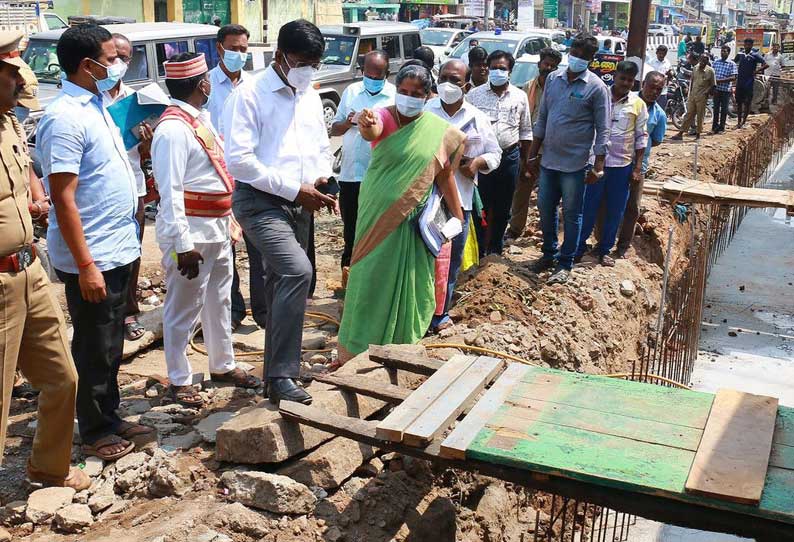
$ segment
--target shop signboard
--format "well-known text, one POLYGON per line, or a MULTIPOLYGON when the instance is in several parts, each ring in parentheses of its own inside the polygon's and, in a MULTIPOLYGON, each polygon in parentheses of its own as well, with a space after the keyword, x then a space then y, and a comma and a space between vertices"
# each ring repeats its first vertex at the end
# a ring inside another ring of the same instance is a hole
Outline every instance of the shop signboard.
POLYGON ((786 61, 790 62, 794 61, 794 32, 788 32, 781 35, 781 51, 786 61))
POLYGON ((543 0, 543 15, 545 19, 556 19, 558 16, 558 0, 543 0))
POLYGON ((752 39, 754 43, 754 47, 761 47, 763 43, 763 38, 764 30, 761 28, 755 29, 751 29, 737 28, 735 32, 737 46, 741 47, 745 39, 752 39))
POLYGON ((465 0, 464 7, 464 14, 468 16, 479 17, 485 17, 485 0, 465 0))
POLYGON ((664 8, 662 11, 662 17, 664 18, 668 18, 670 14, 668 8, 664 8))
POLYGON ((622 55, 606 54, 597 54, 589 66, 589 70, 600 78, 603 82, 609 86, 613 85, 614 75, 618 63, 625 59, 622 55))

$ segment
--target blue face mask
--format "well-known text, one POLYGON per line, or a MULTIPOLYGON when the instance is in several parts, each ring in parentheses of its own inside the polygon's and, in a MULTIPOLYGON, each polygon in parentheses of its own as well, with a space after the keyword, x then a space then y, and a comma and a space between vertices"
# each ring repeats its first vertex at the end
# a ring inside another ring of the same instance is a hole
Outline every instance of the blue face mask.
POLYGON ((106 78, 102 79, 98 79, 91 75, 95 82, 97 89, 100 93, 109 91, 117 85, 119 81, 125 74, 127 69, 127 65, 118 59, 113 65, 106 66, 92 59, 88 59, 92 62, 106 69, 106 78))
POLYGON ((507 70, 497 69, 489 69, 489 81, 492 85, 497 87, 502 86, 508 82, 509 78, 509 73, 507 70))
POLYGON ((223 62, 224 65, 229 72, 235 73, 241 70, 245 65, 247 58, 247 53, 227 50, 224 49, 223 62))
POLYGON ((385 85, 386 79, 374 79, 364 76, 363 81, 364 88, 371 94, 376 94, 380 93, 383 89, 385 85))
POLYGON ((568 60, 568 70, 573 73, 580 73, 587 69, 589 64, 589 61, 573 56, 569 55, 568 60))

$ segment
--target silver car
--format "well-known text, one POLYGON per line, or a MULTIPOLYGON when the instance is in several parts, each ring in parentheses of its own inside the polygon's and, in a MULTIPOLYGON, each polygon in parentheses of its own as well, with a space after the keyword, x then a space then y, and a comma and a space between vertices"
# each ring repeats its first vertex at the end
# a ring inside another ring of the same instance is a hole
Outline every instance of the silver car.
POLYGON ((421 45, 419 29, 413 24, 382 21, 370 21, 345 24, 340 26, 320 26, 325 42, 325 49, 320 68, 313 78, 314 88, 321 94, 326 125, 330 131, 343 91, 352 83, 362 80, 363 76, 361 69, 364 54, 375 49, 382 49, 388 53, 390 60, 391 81, 404 62, 413 57, 413 51, 421 45))

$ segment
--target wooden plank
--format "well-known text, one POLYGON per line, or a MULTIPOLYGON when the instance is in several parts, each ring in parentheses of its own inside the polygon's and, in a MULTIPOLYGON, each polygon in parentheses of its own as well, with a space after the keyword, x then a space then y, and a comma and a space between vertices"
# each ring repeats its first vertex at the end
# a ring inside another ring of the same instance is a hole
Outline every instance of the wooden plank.
POLYGON ((794 470, 794 447, 783 444, 773 442, 769 462, 769 468, 775 467, 785 469, 794 470))
POLYGON ((516 386, 505 402, 526 407, 535 399, 563 404, 609 414, 614 414, 701 429, 705 426, 714 396, 710 394, 618 379, 532 367, 523 378, 524 383, 516 386))
POLYGON ((377 435, 383 439, 399 442, 403 440, 404 431, 452 385, 455 381, 477 358, 472 356, 456 355, 448 361, 416 390, 400 405, 395 408, 377 427, 377 435))
POLYGON ((590 432, 580 429, 535 421, 529 423, 520 431, 487 425, 477 436, 466 452, 467 457, 512 467, 556 475, 613 488, 629 489, 637 491, 682 493, 695 452, 603 434, 590 432))
POLYGON ((794 408, 782 406, 779 406, 776 421, 775 430, 773 438, 773 442, 787 445, 788 446, 794 446, 794 408))
POLYGON ((444 365, 444 362, 419 355, 413 352, 407 351, 399 345, 370 345, 368 351, 368 356, 370 360, 381 364, 388 368, 397 369, 429 376, 433 374, 444 365))
POLYGON ((691 493, 747 504, 756 505, 760 502, 769 463, 779 399, 720 388, 717 394, 686 484, 686 490, 691 493))
POLYGON ((312 378, 317 381, 333 385, 346 391, 352 392, 371 397, 387 402, 397 404, 401 403, 411 394, 411 390, 406 389, 401 387, 360 376, 349 375, 321 374, 317 373, 312 375, 312 378))
POLYGON ((703 431, 695 428, 616 414, 585 409, 568 405, 537 400, 529 400, 524 407, 510 407, 503 409, 488 422, 490 426, 521 430, 533 421, 548 423, 581 429, 587 431, 693 451, 697 451, 703 431))
POLYGON ((476 397, 493 379, 497 375, 504 365, 502 361, 493 357, 480 356, 441 394, 436 399, 404 432, 403 440, 406 444, 414 446, 425 446, 439 434, 445 430, 471 403, 476 397))
POLYGON ((462 460, 466 458, 466 450, 479 431, 499 408, 510 391, 527 371, 530 367, 517 363, 511 363, 493 385, 476 404, 463 420, 458 423, 454 429, 441 444, 440 455, 446 458, 462 460))

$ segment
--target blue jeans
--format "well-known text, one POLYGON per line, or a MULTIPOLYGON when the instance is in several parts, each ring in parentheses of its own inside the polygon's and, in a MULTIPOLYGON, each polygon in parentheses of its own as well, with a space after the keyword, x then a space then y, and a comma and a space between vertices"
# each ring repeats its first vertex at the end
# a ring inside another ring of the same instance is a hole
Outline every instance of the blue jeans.
POLYGON ((582 216, 585 172, 589 170, 589 166, 584 169, 572 172, 562 172, 541 167, 538 189, 538 206, 540 215, 543 240, 542 250, 544 258, 551 259, 557 258, 559 267, 569 270, 572 269, 574 256, 579 240, 582 223, 582 216), (558 254, 558 204, 562 201, 564 220, 564 239, 558 254))
POLYGON ((501 254, 504 248, 503 239, 510 217, 513 196, 519 172, 520 158, 520 147, 516 145, 514 149, 502 155, 500 164, 495 170, 487 174, 478 174, 478 186, 484 209, 486 213, 487 229, 478 229, 478 242, 481 256, 489 254, 501 254))
POLYGON ((461 267, 464 250, 468 236, 469 224, 472 213, 472 211, 464 211, 464 218, 462 231, 459 235, 452 239, 449 274, 448 277, 447 291, 443 315, 438 316, 434 316, 432 321, 431 326, 436 326, 448 317, 448 313, 451 307, 451 303, 459 272, 461 267))
POLYGON ((608 255, 614 244, 621 225, 629 195, 631 174, 633 167, 633 163, 623 167, 605 167, 603 176, 597 183, 586 185, 585 189, 583 219, 579 245, 577 251, 577 256, 581 256, 586 251, 586 242, 594 228, 599 209, 603 201, 604 209, 601 236, 596 246, 596 251, 599 256, 608 255))

